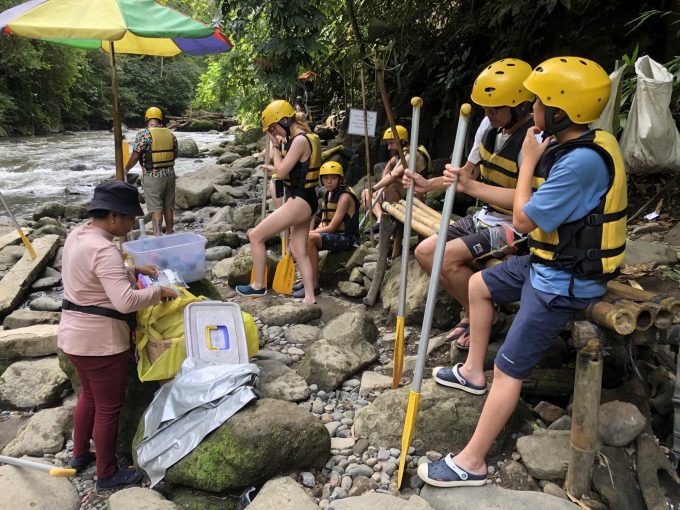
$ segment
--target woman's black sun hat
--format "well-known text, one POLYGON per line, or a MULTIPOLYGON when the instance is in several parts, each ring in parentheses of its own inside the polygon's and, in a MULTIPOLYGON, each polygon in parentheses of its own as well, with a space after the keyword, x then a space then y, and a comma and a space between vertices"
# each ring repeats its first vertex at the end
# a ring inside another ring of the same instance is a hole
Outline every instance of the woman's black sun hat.
POLYGON ((94 196, 90 204, 88 211, 99 210, 104 210, 126 215, 131 216, 143 216, 144 213, 140 205, 138 192, 136 187, 122 181, 115 180, 103 182, 94 189, 94 196))

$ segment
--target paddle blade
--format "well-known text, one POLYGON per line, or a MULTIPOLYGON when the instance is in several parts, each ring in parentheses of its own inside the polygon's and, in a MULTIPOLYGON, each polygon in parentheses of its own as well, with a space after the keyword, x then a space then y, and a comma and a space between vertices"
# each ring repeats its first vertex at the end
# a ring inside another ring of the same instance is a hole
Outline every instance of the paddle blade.
POLYGON ((412 439, 419 405, 420 393, 411 390, 409 394, 409 398, 402 437, 401 450, 399 465, 397 485, 398 490, 401 487, 404 471, 406 459, 412 439))
POLYGON ((21 229, 18 229, 18 233, 23 243, 32 259, 34 260, 38 257, 30 241, 21 229))
POLYGON ((396 322, 395 341, 394 350, 392 382, 392 389, 398 388, 400 382, 403 369, 404 341, 404 329, 405 317, 397 316, 396 322))
POLYGON ((295 276, 295 267, 292 255, 286 253, 277 265, 272 285, 272 289, 276 292, 282 294, 289 295, 291 294, 295 276))
POLYGON ((130 152, 128 143, 124 140, 121 141, 122 154, 123 168, 125 168, 129 161, 130 156, 129 153, 130 152))

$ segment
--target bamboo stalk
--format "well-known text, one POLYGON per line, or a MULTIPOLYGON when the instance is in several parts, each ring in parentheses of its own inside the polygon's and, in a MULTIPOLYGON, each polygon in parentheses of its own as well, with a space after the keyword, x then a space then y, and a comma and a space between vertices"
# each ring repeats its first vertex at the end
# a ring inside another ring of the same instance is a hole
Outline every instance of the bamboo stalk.
POLYGON ((432 208, 426 204, 422 201, 416 198, 414 201, 414 205, 420 209, 424 212, 436 219, 440 221, 442 216, 440 212, 432 208))
POLYGON ((662 330, 670 327, 673 322, 673 314, 671 309, 665 306, 659 304, 646 302, 641 304, 649 309, 652 313, 653 323, 655 327, 662 330))
POLYGON ((587 319, 609 329, 613 330, 622 335, 627 335, 635 331, 636 323, 636 319, 631 311, 626 308, 620 308, 613 304, 603 301, 598 301, 588 306, 585 313, 587 319))
MULTIPOLYGON (((439 230, 439 223, 431 217, 425 214, 421 211, 414 207, 412 213, 412 217, 416 219, 416 220, 432 229, 435 233, 439 230)), ((405 211, 404 203, 400 202, 396 204, 391 204, 396 206, 400 210, 405 211)))
MULTIPOLYGON (((404 224, 405 219, 405 215, 404 211, 399 209, 393 204, 387 203, 383 203, 382 208, 387 212, 394 217, 394 218, 404 224)), ((411 228, 416 232, 421 235, 428 237, 434 235, 435 231, 430 228, 414 218, 413 217, 411 228)))
POLYGON ((629 300, 621 299, 616 302, 616 308, 629 310, 633 315, 635 319, 635 329, 639 331, 647 331, 653 324, 653 319, 651 311, 640 304, 629 300))

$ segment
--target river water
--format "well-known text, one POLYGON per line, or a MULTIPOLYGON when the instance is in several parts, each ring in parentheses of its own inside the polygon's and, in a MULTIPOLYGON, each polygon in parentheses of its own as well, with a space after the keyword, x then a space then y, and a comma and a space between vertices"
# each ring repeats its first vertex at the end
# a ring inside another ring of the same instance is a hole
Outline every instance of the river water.
MULTIPOLYGON (((52 200, 64 203, 88 203, 92 196, 93 189, 99 182, 115 175, 113 134, 107 131, 90 131, 69 135, 60 134, 44 136, 0 138, 0 190, 16 217, 29 217, 39 204, 52 200)), ((232 138, 231 134, 211 132, 175 132, 177 139, 191 138, 198 144, 199 150, 203 147, 232 138)), ((197 168, 202 164, 216 162, 214 157, 199 158, 178 158, 175 169, 178 176, 197 168)), ((130 130, 125 137, 131 145, 136 131, 130 130)), ((0 216, 6 216, 5 211, 0 207, 0 216)), ((140 166, 130 171, 139 173, 140 166)))

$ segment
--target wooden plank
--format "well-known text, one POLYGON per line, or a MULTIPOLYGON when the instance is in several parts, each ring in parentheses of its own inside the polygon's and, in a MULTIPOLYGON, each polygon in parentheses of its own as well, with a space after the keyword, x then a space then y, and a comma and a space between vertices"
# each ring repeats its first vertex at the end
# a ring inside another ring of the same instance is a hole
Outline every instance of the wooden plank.
MULTIPOLYGON (((8 246, 15 245, 19 244, 21 242, 20 237, 17 231, 13 229, 13 231, 1 236, 0 237, 0 250, 1 250, 8 246)), ((32 230, 29 228, 22 228, 23 233, 28 236, 32 230)))
POLYGON ((27 252, 0 281, 0 318, 3 318, 15 309, 29 290, 33 282, 44 269, 47 265, 54 255, 59 245, 60 238, 56 235, 48 235, 36 239, 33 243, 37 256, 33 261, 27 252))

